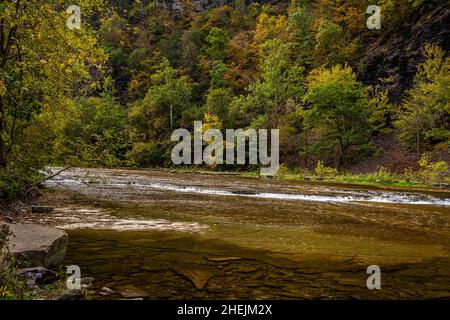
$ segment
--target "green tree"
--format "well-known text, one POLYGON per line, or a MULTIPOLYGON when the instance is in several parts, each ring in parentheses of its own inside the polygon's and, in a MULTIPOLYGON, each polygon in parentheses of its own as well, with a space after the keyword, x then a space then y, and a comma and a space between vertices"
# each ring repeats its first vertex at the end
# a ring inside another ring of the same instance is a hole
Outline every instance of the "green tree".
POLYGON ((261 64, 262 75, 260 80, 250 85, 248 90, 250 94, 240 96, 234 100, 231 108, 234 109, 234 114, 240 113, 245 122, 249 124, 254 120, 260 124, 263 119, 267 119, 266 127, 274 128, 280 122, 286 111, 286 104, 289 99, 299 102, 304 94, 304 68, 293 62, 291 58, 289 45, 284 43, 278 39, 267 40, 262 46, 261 52, 262 58, 261 64))
POLYGON ((233 98, 233 94, 229 88, 217 88, 215 89, 210 89, 206 98, 206 102, 205 107, 206 111, 218 117, 219 117, 220 121, 224 124, 226 128, 231 128, 233 124, 231 123, 229 113, 229 106, 233 98))
POLYGON ((326 19, 320 21, 318 30, 316 36, 316 57, 320 59, 328 66, 332 66, 341 62, 341 53, 343 36, 343 32, 342 27, 335 23, 326 19))
POLYGON ((206 37, 207 45, 206 52, 209 57, 215 60, 219 60, 223 61, 226 57, 227 53, 226 51, 229 45, 230 38, 226 32, 222 29, 213 26, 209 32, 208 36, 206 37))
POLYGON ((408 91, 395 124, 400 132, 399 136, 400 140, 410 146, 414 145, 419 158, 424 144, 433 145, 440 143, 450 144, 450 58, 446 57, 444 51, 436 45, 425 45, 424 50, 425 62, 418 66, 418 70, 414 80, 413 87, 408 91))
POLYGON ((389 99, 388 90, 382 90, 377 86, 373 95, 368 101, 368 119, 370 124, 375 132, 387 132, 392 125, 391 117, 394 109, 389 99))
POLYGON ((335 167, 355 161, 367 154, 370 149, 369 140, 371 129, 368 123, 366 106, 367 102, 367 95, 364 86, 356 80, 356 76, 350 67, 343 67, 338 65, 330 69, 314 69, 308 78, 308 90, 303 100, 307 105, 306 117, 305 122, 310 131, 313 138, 307 152, 332 160, 335 167))
POLYGON ((182 119, 183 112, 189 109, 192 105, 191 98, 193 86, 186 76, 179 76, 176 71, 170 65, 168 60, 164 58, 151 77, 151 86, 148 90, 144 99, 135 103, 132 107, 129 116, 132 125, 137 129, 141 136, 141 140, 145 141, 169 139, 171 133, 174 128, 178 128, 182 119))
POLYGON ((210 84, 210 88, 214 89, 226 87, 225 75, 228 71, 229 69, 227 65, 221 61, 219 60, 215 60, 217 61, 214 61, 210 70, 210 77, 211 79, 210 84))
POLYGON ((304 65, 308 65, 312 63, 313 59, 314 45, 314 41, 311 29, 313 18, 310 10, 301 7, 299 8, 295 8, 295 10, 289 14, 289 23, 288 27, 290 32, 291 37, 290 41, 292 42, 293 50, 296 56, 298 62, 304 65))
POLYGON ((125 165, 126 163, 126 155, 130 148, 131 144, 127 133, 125 129, 125 124, 127 117, 127 109, 119 104, 109 94, 102 97, 80 98, 75 99, 65 113, 65 117, 61 119, 60 129, 55 140, 54 154, 58 162, 74 165, 99 165, 111 167, 125 165))

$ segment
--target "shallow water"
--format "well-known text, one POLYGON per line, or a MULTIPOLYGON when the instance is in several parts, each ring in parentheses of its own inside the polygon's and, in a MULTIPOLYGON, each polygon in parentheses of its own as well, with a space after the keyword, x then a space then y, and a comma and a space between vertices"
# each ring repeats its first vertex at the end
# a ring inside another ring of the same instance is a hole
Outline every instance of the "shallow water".
POLYGON ((450 193, 309 183, 269 179, 258 179, 161 171, 114 170, 102 169, 70 169, 47 183, 56 189, 49 201, 57 210, 37 217, 40 222, 54 225, 68 231, 70 240, 65 263, 80 265, 83 276, 95 276, 93 298, 118 298, 114 295, 105 297, 98 294, 101 287, 119 288, 124 285, 132 285, 147 292, 150 298, 207 298, 244 299, 287 298, 296 299, 325 298, 450 298, 450 193), (366 267, 379 264, 382 274, 382 290, 368 290, 366 286, 366 267))

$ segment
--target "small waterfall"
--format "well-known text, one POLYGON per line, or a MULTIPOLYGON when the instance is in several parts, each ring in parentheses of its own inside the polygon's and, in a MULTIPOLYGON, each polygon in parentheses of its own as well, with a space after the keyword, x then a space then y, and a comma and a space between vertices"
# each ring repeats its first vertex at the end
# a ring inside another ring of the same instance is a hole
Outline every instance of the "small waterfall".
POLYGON ((215 196, 245 197, 289 201, 304 201, 334 203, 373 203, 396 204, 442 206, 450 206, 450 198, 439 198, 424 193, 414 192, 381 191, 371 190, 341 190, 337 188, 332 189, 327 187, 313 186, 304 187, 295 193, 295 187, 290 188, 288 192, 272 192, 269 185, 269 190, 254 191, 251 184, 235 187, 231 184, 223 187, 204 187, 188 179, 180 179, 176 180, 162 177, 154 177, 136 173, 132 171, 125 173, 119 173, 113 170, 101 169, 71 169, 46 182, 48 186, 61 186, 87 194, 95 194, 102 193, 107 194, 134 193, 141 194, 154 190, 193 194, 199 194, 215 196))

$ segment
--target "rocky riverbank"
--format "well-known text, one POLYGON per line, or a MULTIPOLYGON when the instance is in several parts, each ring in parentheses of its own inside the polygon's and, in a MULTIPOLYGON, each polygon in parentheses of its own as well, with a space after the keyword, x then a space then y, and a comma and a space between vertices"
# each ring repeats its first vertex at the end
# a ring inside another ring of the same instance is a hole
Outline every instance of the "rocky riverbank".
POLYGON ((0 299, 84 299, 86 293, 81 290, 68 290, 66 284, 64 273, 61 267, 65 257, 68 240, 68 236, 66 232, 55 228, 34 224, 8 223, 0 222, 0 227, 6 238, 6 247, 0 248, 0 285, 2 289, 2 293, 0 299))

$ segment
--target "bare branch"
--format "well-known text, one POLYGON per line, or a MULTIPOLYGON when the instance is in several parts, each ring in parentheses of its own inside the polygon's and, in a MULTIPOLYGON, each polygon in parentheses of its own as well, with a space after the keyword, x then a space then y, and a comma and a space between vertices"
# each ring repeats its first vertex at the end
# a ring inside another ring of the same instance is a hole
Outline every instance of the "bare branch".
POLYGON ((27 194, 30 192, 40 184, 50 179, 51 179, 65 171, 73 167, 74 166, 68 166, 49 176, 45 177, 45 178, 35 182, 30 185, 27 190, 26 193, 27 194))

